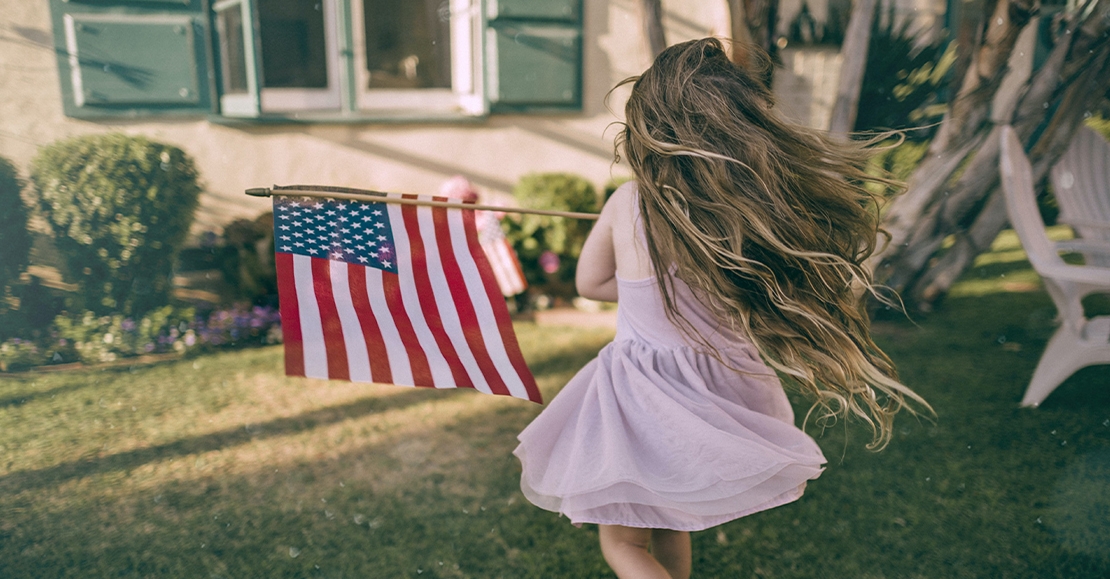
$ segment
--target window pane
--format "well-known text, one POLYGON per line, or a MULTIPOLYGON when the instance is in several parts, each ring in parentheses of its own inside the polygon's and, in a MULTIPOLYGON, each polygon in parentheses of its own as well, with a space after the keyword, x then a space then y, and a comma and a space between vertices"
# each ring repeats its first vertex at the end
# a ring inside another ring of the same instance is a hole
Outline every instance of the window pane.
POLYGON ((263 86, 269 88, 328 88, 323 0, 259 0, 257 5, 259 12, 263 69, 263 86))
POLYGON ((369 79, 368 88, 451 88, 450 0, 364 0, 367 67, 369 79))
POLYGON ((244 43, 242 12, 241 6, 235 5, 217 12, 217 29, 220 47, 223 94, 247 93, 248 89, 244 43))

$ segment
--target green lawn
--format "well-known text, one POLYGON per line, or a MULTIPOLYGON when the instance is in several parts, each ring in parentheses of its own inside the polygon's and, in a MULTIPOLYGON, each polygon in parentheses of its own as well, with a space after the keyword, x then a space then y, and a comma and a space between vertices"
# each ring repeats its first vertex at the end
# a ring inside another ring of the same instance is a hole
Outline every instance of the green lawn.
MULTIPOLYGON (((142 367, 0 377, 0 577, 392 578, 397 577, 611 577, 596 546, 596 528, 576 529, 565 520, 527 504, 518 490, 518 464, 511 455, 516 435, 540 409, 528 402, 467 393, 288 379, 282 376, 279 347, 224 353, 142 367)), ((694 535, 695 577, 965 578, 1026 577, 1099 578, 1110 576, 1110 374, 1105 366, 1085 369, 1071 378, 1036 411, 1016 405, 1053 326, 1054 309, 1011 237, 1004 236, 927 319, 880 321, 875 333, 904 376, 938 411, 936 423, 901 416, 891 446, 877 455, 863 449, 868 433, 857 426, 811 429, 831 462, 801 501, 694 535)), ((516 328, 547 399, 612 336, 605 330, 559 329, 522 324, 516 328)), ((1092 305, 1110 312, 1110 299, 1092 305)), ((800 417, 808 406, 794 398, 800 417)))

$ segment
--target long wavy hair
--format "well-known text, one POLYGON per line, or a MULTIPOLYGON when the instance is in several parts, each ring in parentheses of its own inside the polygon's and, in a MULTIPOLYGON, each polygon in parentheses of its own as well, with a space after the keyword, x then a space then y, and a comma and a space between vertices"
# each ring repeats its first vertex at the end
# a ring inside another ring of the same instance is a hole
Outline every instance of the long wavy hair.
MULTIPOLYGON (((647 71, 620 84, 634 83, 626 107, 626 124, 617 139, 638 180, 639 202, 651 261, 663 295, 669 319, 693 338, 699 339, 677 311, 669 272, 686 283, 720 321, 749 337, 769 366, 789 377, 813 398, 823 420, 857 416, 874 431, 869 448, 881 449, 891 440, 893 416, 903 408, 915 413, 914 404, 932 412, 926 401, 900 382, 892 362, 872 340, 863 295, 868 293, 884 299, 875 289, 865 260, 875 251, 879 229, 878 198, 864 186, 868 181, 895 188, 897 183, 867 174, 866 165, 876 140, 861 142, 842 141, 780 119, 773 110, 773 95, 760 79, 760 62, 767 63, 766 55, 751 47, 757 64, 740 67, 729 60, 719 39, 710 38, 677 44, 663 51, 647 71)), ((720 358, 717 348, 699 340, 720 358)))

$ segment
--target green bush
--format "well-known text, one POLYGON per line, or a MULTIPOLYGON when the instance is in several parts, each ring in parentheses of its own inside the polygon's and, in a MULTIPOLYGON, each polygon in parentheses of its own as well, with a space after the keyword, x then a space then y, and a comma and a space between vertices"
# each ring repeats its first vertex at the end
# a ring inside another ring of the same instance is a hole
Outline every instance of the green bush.
POLYGON ((87 363, 109 362, 120 358, 170 350, 181 352, 196 342, 191 329, 185 329, 194 318, 194 310, 190 308, 177 308, 173 306, 165 306, 149 312, 137 321, 132 320, 121 315, 98 316, 88 310, 80 317, 59 316, 54 323, 59 357, 67 361, 78 360, 87 363))
POLYGON ((1096 114, 1086 119, 1086 125, 1098 132, 1106 139, 1110 142, 1110 115, 1105 116, 1101 114, 1096 114))
MULTIPOLYGON (((569 298, 574 296, 573 280, 578 258, 583 244, 592 226, 592 222, 587 220, 535 215, 521 215, 518 217, 504 220, 507 236, 518 254, 526 278, 534 293, 544 293, 557 297, 569 298), (558 269, 552 273, 544 272, 539 259, 548 250, 560 258, 558 269)), ((537 173, 524 176, 513 190, 514 195, 525 208, 579 212, 596 212, 598 208, 598 195, 593 185, 582 177, 564 173, 537 173)))
POLYGON ((80 307, 101 314, 116 312, 134 316, 167 305, 172 287, 171 274, 175 255, 192 222, 201 188, 193 161, 179 148, 124 134, 101 134, 67 139, 42 148, 32 164, 31 177, 37 191, 39 210, 54 230, 56 246, 66 262, 69 276, 79 285, 80 307))
POLYGON ((4 158, 0 158, 0 249, 0 314, 7 310, 8 302, 7 298, 11 285, 17 281, 28 263, 31 244, 31 239, 28 229, 28 214, 20 194, 23 184, 14 165, 4 158))
MULTIPOLYGON (((945 89, 948 77, 956 58, 955 44, 940 36, 926 44, 918 37, 925 32, 911 32, 912 19, 907 19, 897 27, 892 4, 884 22, 880 22, 881 10, 875 11, 854 131, 902 129, 932 125, 939 121, 946 109, 945 89)), ((907 131, 906 135, 909 140, 928 140, 935 131, 935 125, 924 129, 907 131)))
POLYGON ((222 238, 224 246, 219 256, 218 267, 229 286, 233 287, 236 293, 233 297, 239 300, 248 300, 255 304, 266 304, 275 305, 277 301, 276 268, 274 260, 273 212, 267 212, 252 220, 238 219, 225 226, 222 238))

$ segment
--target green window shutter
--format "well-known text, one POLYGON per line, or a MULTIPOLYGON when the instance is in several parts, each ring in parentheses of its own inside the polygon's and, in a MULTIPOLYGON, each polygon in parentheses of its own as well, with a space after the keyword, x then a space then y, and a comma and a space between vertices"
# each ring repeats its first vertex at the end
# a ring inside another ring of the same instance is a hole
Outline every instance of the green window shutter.
POLYGON ((120 0, 112 2, 69 2, 62 0, 50 0, 64 111, 68 117, 95 118, 153 115, 189 115, 206 114, 212 110, 211 81, 208 50, 210 40, 203 0, 120 0))
POLYGON ((581 110, 582 101, 583 51, 582 0, 487 0, 486 54, 487 88, 492 112, 540 112, 581 110))

